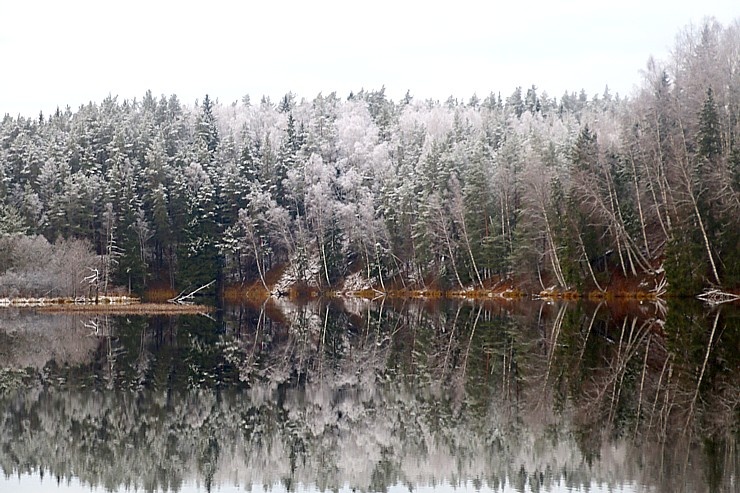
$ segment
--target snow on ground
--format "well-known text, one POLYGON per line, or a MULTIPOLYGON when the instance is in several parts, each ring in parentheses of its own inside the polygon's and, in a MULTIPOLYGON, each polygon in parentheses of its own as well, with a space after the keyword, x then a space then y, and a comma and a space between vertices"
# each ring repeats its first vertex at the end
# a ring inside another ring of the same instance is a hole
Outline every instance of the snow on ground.
POLYGON ((342 289, 342 291, 346 293, 372 289, 372 286, 369 280, 364 277, 361 272, 357 272, 346 277, 342 289))
POLYGON ((318 253, 312 254, 308 257, 305 267, 301 269, 298 255, 294 253, 289 260, 289 264, 281 276, 272 288, 272 292, 275 294, 282 292, 287 292, 292 286, 302 282, 311 287, 318 287, 318 279, 321 272, 321 262, 318 253))
MULTIPOLYGON (((271 289, 274 294, 287 292, 292 286, 302 283, 310 287, 318 287, 320 284, 320 279, 324 274, 322 268, 321 260, 318 252, 312 252, 301 269, 297 253, 291 256, 288 267, 284 271, 282 275, 271 289)), ((342 286, 341 292, 348 293, 365 290, 373 289, 371 282, 363 276, 363 272, 357 272, 346 277, 342 286)))

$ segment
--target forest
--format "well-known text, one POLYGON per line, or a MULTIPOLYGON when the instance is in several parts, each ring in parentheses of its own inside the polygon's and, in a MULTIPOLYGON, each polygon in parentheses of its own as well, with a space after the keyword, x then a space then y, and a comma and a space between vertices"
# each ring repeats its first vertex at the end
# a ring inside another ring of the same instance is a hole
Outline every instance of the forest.
POLYGON ((257 284, 272 292, 277 276, 318 291, 341 289, 352 275, 377 291, 491 289, 505 282, 526 291, 595 292, 636 289, 679 296, 695 295, 710 287, 736 292, 740 276, 740 19, 727 26, 710 19, 680 31, 668 60, 647 59, 640 86, 629 95, 565 93, 558 99, 533 86, 504 94, 473 95, 467 100, 416 100, 410 91, 397 103, 386 96, 384 88, 341 95, 332 92, 308 99, 289 93, 276 102, 266 98, 223 103, 207 95, 190 106, 175 95, 126 100, 111 95, 104 100, 33 117, 5 115, 0 124, 0 296, 72 296, 82 293, 93 270, 102 291, 195 288, 215 280, 216 291, 257 284))

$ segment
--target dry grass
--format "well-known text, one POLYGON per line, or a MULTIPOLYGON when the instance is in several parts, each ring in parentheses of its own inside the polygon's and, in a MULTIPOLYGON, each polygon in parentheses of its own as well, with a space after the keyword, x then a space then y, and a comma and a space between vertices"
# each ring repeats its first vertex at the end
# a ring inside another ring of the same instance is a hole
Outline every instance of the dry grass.
POLYGON ((42 306, 37 309, 40 311, 54 313, 69 313, 74 312, 115 314, 128 315, 162 315, 185 314, 195 314, 206 313, 214 310, 214 307, 203 305, 182 305, 166 303, 133 303, 129 304, 59 304, 42 306))
POLYGON ((236 304, 247 302, 261 302, 269 298, 271 294, 262 284, 260 281, 256 281, 247 285, 230 285, 225 287, 223 296, 225 301, 229 303, 236 304))
POLYGON ((338 297, 347 295, 353 297, 371 300, 388 294, 372 289, 364 289, 360 290, 340 293, 336 293, 338 297))
POLYGON ((494 294, 498 294, 501 297, 508 299, 521 299, 527 297, 527 294, 522 290, 518 288, 508 288, 501 291, 493 291, 494 294))
MULTIPOLYGON (((235 284, 227 285, 224 289, 224 298, 227 302, 236 304, 247 302, 262 302, 269 298, 273 292, 277 289, 276 287, 288 266, 286 263, 281 263, 269 270, 265 274, 265 283, 269 289, 267 289, 260 279, 254 279, 249 283, 235 284)), ((286 294, 291 298, 297 298, 306 297, 298 284, 294 284, 286 294)))
POLYGON ((573 290, 569 290, 561 293, 561 298, 567 300, 577 300, 581 298, 581 296, 580 292, 573 290))
POLYGON ((162 303, 166 302, 171 299, 175 298, 179 294, 175 290, 168 287, 153 287, 144 291, 143 300, 148 303, 162 303))
POLYGON ((399 290, 389 291, 386 295, 391 298, 408 299, 439 299, 444 297, 443 292, 438 290, 432 289, 428 289, 426 290, 399 290))
POLYGON ((107 305, 111 304, 124 305, 136 304, 140 302, 139 298, 127 296, 100 296, 96 298, 80 297, 75 298, 69 297, 40 297, 36 298, 32 297, 0 298, 0 306, 29 307, 38 307, 52 305, 62 305, 66 306, 73 305, 107 305))
MULTIPOLYGON (((495 277, 483 280, 483 287, 478 286, 461 289, 444 290, 432 281, 423 288, 402 287, 394 282, 386 282, 386 289, 382 290, 379 286, 365 287, 355 290, 347 289, 335 291, 331 290, 327 291, 304 283, 296 283, 287 287, 278 295, 297 300, 315 299, 319 297, 376 299, 383 297, 387 299, 423 299, 427 300, 444 299, 485 299, 500 298, 508 300, 516 300, 533 296, 549 300, 560 300, 573 301, 585 299, 596 301, 609 301, 618 299, 646 301, 656 299, 655 294, 640 288, 641 278, 631 279, 624 279, 615 273, 605 291, 600 291, 592 287, 583 290, 551 288, 540 291, 531 292, 521 280, 509 278, 495 277)), ((224 293, 225 300, 231 303, 262 302, 279 293, 269 293, 258 279, 248 284, 227 286, 224 293)), ((266 273, 266 281, 271 290, 285 269, 284 264, 266 273)))

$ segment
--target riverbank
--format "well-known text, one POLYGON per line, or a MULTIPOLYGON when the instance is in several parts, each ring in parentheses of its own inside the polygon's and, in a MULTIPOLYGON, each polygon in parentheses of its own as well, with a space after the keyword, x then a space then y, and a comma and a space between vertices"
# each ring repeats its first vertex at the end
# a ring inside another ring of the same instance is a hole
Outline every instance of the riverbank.
POLYGON ((195 304, 189 305, 158 303, 135 303, 131 304, 113 304, 83 305, 79 304, 73 305, 47 305, 39 307, 39 311, 57 313, 67 313, 74 312, 95 313, 126 315, 166 315, 189 314, 197 314, 206 313, 216 310, 214 306, 195 304))
POLYGON ((34 298, 0 298, 0 307, 25 308, 35 308, 41 311, 62 313, 73 312, 99 313, 122 314, 144 314, 148 315, 169 314, 193 314, 206 313, 211 311, 215 308, 207 305, 193 304, 153 303, 142 303, 139 298, 127 296, 104 296, 96 298, 67 298, 63 297, 49 298, 42 297, 34 298))
POLYGON ((10 297, 0 298, 0 306, 31 307, 56 306, 81 306, 112 305, 123 306, 141 303, 139 297, 125 296, 100 296, 96 298, 82 297, 30 297, 10 297))
POLYGON ((521 279, 506 277, 495 277, 482 280, 480 284, 454 288, 444 287, 434 280, 421 283, 399 278, 390 279, 382 284, 364 277, 358 272, 348 275, 329 287, 321 286, 319 276, 305 281, 295 281, 283 265, 265 273, 264 282, 258 279, 250 283, 226 286, 223 297, 230 302, 237 302, 241 300, 262 301, 271 297, 283 297, 291 299, 308 299, 317 297, 374 299, 379 298, 410 299, 528 299, 574 300, 583 299, 598 300, 655 300, 670 296, 663 273, 630 278, 612 275, 609 283, 598 287, 587 284, 578 288, 562 289, 547 283, 550 279, 541 280, 544 285, 531 279, 521 279))

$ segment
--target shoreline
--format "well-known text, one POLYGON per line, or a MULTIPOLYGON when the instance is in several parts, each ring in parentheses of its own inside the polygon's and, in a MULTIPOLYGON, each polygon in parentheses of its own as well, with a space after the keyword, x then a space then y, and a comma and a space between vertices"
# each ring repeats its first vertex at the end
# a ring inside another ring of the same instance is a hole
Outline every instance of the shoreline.
POLYGON ((67 313, 78 312, 83 313, 134 314, 147 314, 151 315, 164 314, 194 314, 207 313, 214 310, 213 306, 193 304, 153 303, 142 303, 139 298, 124 296, 107 296, 96 299, 78 298, 48 298, 40 297, 18 298, 0 298, 0 308, 34 308, 40 311, 52 313, 67 313))
MULTIPOLYGON (((270 299, 309 300, 323 298, 377 300, 383 299, 436 300, 496 300, 508 302, 527 300, 561 301, 632 302, 659 302, 671 298, 677 298, 669 293, 660 293, 641 291, 598 291, 582 292, 573 290, 565 291, 550 289, 534 293, 529 293, 517 287, 509 287, 501 289, 476 289, 454 290, 419 289, 381 290, 370 288, 355 290, 289 290, 285 292, 271 292, 264 289, 228 289, 224 299, 227 303, 262 302, 270 299)), ((0 308, 34 308, 44 312, 55 313, 68 313, 75 312, 121 314, 193 314, 208 313, 216 310, 214 306, 199 304, 181 304, 158 301, 143 301, 139 297, 119 296, 105 296, 97 299, 79 298, 49 298, 39 297, 17 298, 0 298, 0 308)), ((720 302, 733 304, 740 302, 740 297, 730 293, 723 293, 733 297, 720 302)), ((685 297, 712 303, 704 297, 706 292, 695 296, 685 297)))

